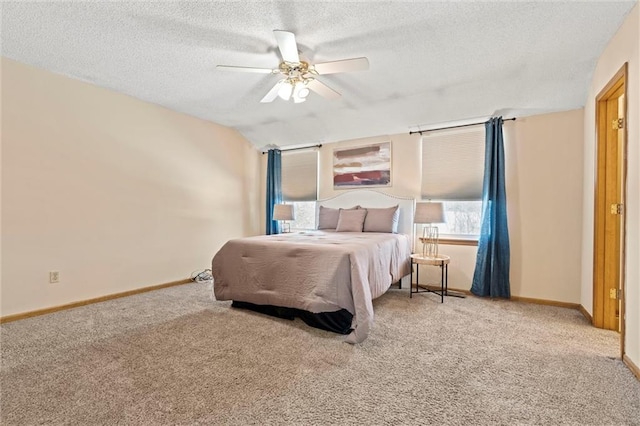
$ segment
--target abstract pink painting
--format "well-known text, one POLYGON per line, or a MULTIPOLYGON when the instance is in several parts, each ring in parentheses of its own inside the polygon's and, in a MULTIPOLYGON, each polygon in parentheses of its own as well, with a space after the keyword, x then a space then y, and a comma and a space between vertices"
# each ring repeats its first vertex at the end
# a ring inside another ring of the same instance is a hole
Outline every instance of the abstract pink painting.
POLYGON ((340 149, 335 149, 333 153, 333 180, 335 189, 360 187, 383 186, 391 186, 391 142, 385 142, 359 147, 340 149))

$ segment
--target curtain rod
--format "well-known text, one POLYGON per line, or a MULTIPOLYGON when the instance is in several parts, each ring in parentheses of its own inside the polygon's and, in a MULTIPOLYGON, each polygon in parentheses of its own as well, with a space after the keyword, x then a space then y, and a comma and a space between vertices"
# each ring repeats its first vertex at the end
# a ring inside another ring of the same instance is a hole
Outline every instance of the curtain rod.
MULTIPOLYGON (((481 125, 481 124, 485 124, 485 122, 476 122, 478 123, 473 123, 460 125, 444 127, 415 131, 410 131, 409 134, 414 134, 418 133, 422 134, 426 132, 442 130, 457 128, 472 126, 481 125)), ((512 117, 514 118, 508 118, 502 120, 504 121, 515 121, 517 117, 512 117)))
MULTIPOLYGON (((316 144, 318 145, 313 145, 301 147, 285 149, 278 149, 281 151, 290 151, 306 149, 313 148, 318 148, 322 147, 322 144, 316 144)), ((265 154, 269 151, 263 151, 262 154, 265 154)))

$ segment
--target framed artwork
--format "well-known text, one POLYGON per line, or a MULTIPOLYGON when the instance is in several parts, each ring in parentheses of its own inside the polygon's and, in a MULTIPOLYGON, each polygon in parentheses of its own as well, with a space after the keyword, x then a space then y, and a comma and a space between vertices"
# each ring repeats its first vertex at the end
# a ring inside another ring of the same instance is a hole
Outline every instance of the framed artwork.
POLYGON ((358 147, 339 149, 334 149, 333 154, 333 177, 334 189, 358 188, 362 187, 391 186, 391 141, 358 147))

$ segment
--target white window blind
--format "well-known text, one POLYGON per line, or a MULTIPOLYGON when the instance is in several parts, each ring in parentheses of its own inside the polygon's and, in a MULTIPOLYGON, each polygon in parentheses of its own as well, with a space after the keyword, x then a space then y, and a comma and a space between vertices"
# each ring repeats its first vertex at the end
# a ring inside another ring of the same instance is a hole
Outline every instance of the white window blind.
POLYGON ((462 201, 480 200, 482 196, 482 190, 484 169, 485 133, 484 126, 478 126, 471 129, 452 131, 435 131, 422 136, 422 176, 421 195, 423 199, 462 201))
POLYGON ((315 148, 309 150, 295 151, 289 152, 283 151, 281 159, 282 171, 282 194, 285 201, 317 201, 318 173, 318 152, 315 148))

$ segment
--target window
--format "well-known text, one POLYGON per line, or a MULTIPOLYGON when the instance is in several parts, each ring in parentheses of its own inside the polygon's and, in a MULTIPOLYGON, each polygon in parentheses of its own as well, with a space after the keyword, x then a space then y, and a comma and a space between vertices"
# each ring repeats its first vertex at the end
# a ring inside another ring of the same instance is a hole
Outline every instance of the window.
POLYGON ((437 225, 441 236, 448 237, 477 237, 480 233, 482 201, 482 185, 484 170, 484 157, 485 137, 484 127, 461 130, 438 131, 424 135, 422 139, 422 175, 421 196, 423 200, 443 201, 446 223, 437 225))
POLYGON ((291 222, 291 230, 308 230, 315 229, 316 213, 316 201, 307 202, 303 201, 299 201, 297 202, 286 202, 289 204, 293 204, 294 208, 295 220, 291 222))
POLYGON ((446 221, 444 224, 438 224, 439 232, 442 235, 447 236, 447 235, 476 237, 480 234, 482 201, 444 201, 443 205, 446 221))
POLYGON ((285 203, 294 205, 294 214, 295 220, 290 222, 291 230, 315 229, 315 209, 317 197, 318 177, 318 153, 317 149, 304 150, 288 152, 282 151, 282 187, 283 199, 285 203))

